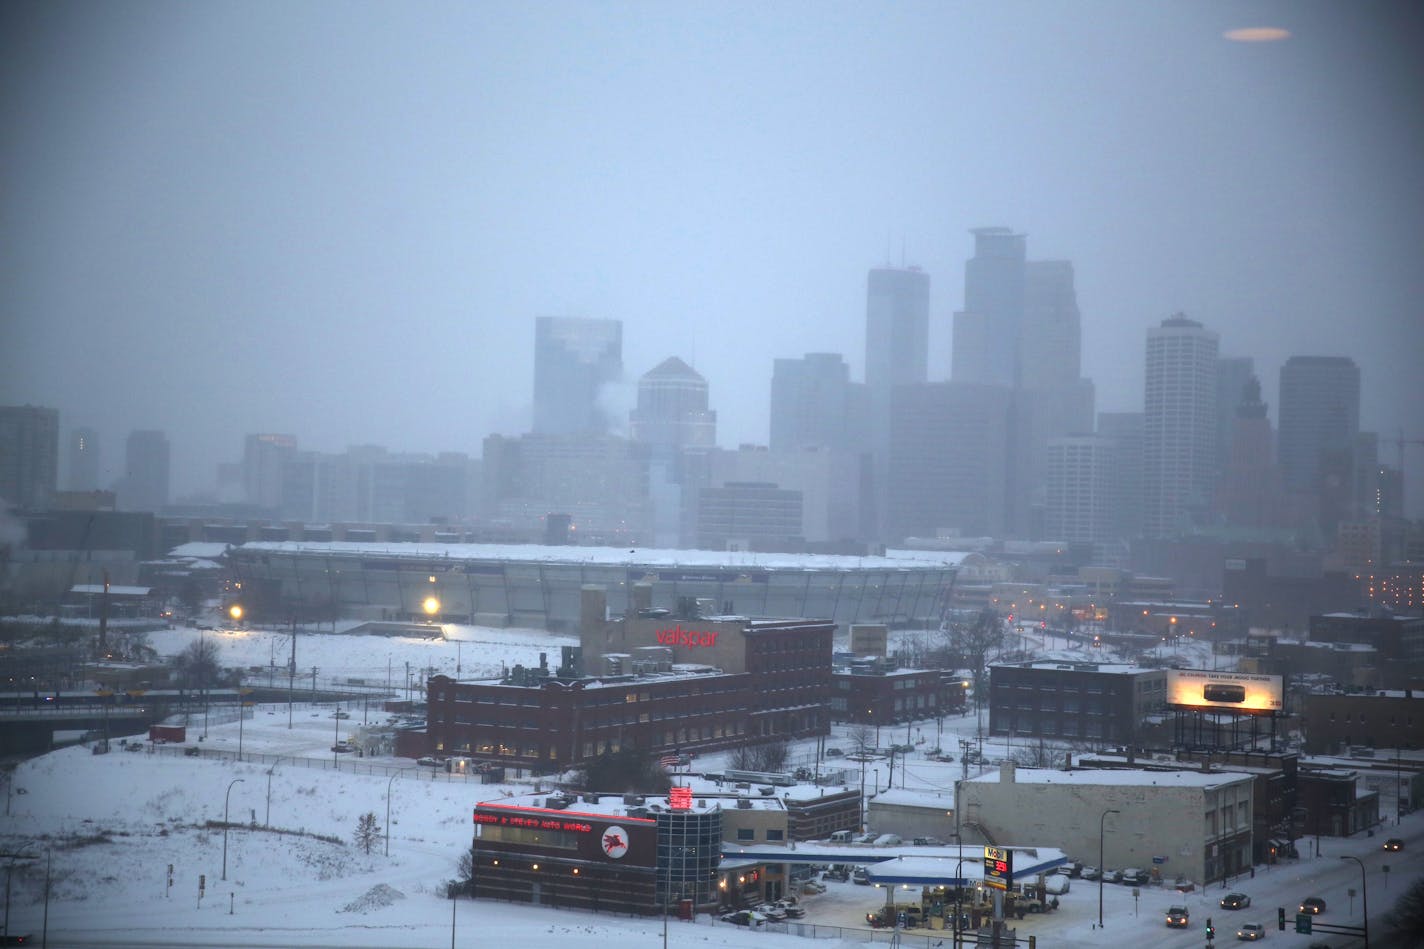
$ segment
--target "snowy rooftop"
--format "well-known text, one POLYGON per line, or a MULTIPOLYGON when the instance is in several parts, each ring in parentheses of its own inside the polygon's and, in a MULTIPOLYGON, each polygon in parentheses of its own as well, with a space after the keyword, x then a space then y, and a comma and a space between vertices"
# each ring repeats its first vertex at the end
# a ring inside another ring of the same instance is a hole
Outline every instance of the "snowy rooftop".
MULTIPOLYGON (((1204 773, 1200 771, 1105 770, 1089 769, 1069 771, 1046 769, 1019 769, 1014 770, 1014 782, 1020 784, 1058 784, 1088 787, 1099 786, 1144 787, 1211 788, 1251 779, 1251 775, 1238 772, 1224 772, 1204 773)), ((1000 783, 1000 771, 993 770, 968 780, 983 783, 1000 783)))
POLYGON ((436 558, 539 561, 550 563, 630 566, 728 568, 916 570, 957 566, 970 555, 956 552, 888 551, 886 556, 815 555, 729 551, 488 544, 290 542, 253 542, 242 545, 244 551, 271 551, 285 553, 376 555, 387 557, 422 559, 436 558))
POLYGON ((230 544, 219 542, 191 542, 177 546, 170 551, 168 556, 176 558, 194 558, 210 560, 217 559, 223 556, 229 548, 230 544))

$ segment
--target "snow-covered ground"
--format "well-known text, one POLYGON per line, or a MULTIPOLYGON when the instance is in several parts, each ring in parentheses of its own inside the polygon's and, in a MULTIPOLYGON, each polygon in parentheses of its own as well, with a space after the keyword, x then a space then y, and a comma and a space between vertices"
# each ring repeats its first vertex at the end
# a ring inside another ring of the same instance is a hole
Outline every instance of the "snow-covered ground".
MULTIPOLYGON (((24 762, 15 772, 0 833, 0 850, 35 858, 13 862, 8 932, 40 934, 46 918, 43 884, 47 868, 52 880, 48 911, 49 946, 268 946, 433 947, 451 944, 452 914, 455 946, 655 946, 663 940, 664 922, 481 901, 447 901, 442 893, 471 837, 470 815, 476 802, 529 789, 527 784, 488 786, 432 772, 403 759, 333 757, 333 733, 359 723, 363 710, 354 706, 351 720, 334 719, 331 707, 296 706, 289 729, 286 704, 256 707, 240 729, 244 761, 185 757, 172 748, 93 755, 87 747, 70 747, 24 762), (383 832, 368 855, 352 841, 359 816, 374 812, 383 832), (225 804, 234 828, 222 832, 225 804)), ((1221 892, 1181 894, 1159 888, 1103 887, 1104 931, 1097 931, 1097 886, 1076 880, 1058 912, 1017 923, 1020 935, 1036 934, 1040 946, 1100 948, 1106 939, 1125 945, 1197 946, 1208 915, 1227 940, 1241 921, 1265 922, 1272 940, 1305 946, 1307 937, 1275 932, 1275 906, 1293 907, 1306 894, 1327 898, 1331 922, 1359 921, 1361 906, 1347 891, 1359 885, 1359 867, 1336 856, 1359 856, 1367 862, 1374 915, 1416 875, 1424 852, 1424 815, 1415 814, 1391 832, 1410 842, 1403 854, 1383 855, 1379 838, 1324 841, 1324 855, 1263 871, 1234 885, 1254 898, 1252 909, 1229 914, 1215 906, 1221 892), (1191 930, 1167 931, 1162 912, 1175 902, 1192 908, 1191 930)), ((554 655, 571 638, 537 631, 446 627, 450 640, 395 639, 337 634, 300 634, 297 664, 329 676, 404 683, 406 666, 481 676, 513 663, 537 664, 540 651, 554 655)), ((807 897, 805 923, 833 945, 888 941, 889 933, 864 929, 864 914, 884 902, 883 890, 832 883, 825 894, 807 897)), ((282 666, 291 646, 285 633, 176 630, 152 634, 149 642, 164 655, 176 653, 202 634, 219 643, 225 666, 282 666)), ((669 924, 669 943, 714 947, 797 945, 796 936, 746 930, 707 918, 669 924)), ((910 790, 945 790, 962 774, 962 764, 940 764, 915 753, 895 777, 910 790)), ((975 735, 973 714, 912 725, 914 735, 954 750, 957 738, 975 735)), ((239 725, 210 723, 204 749, 238 751, 239 725)), ((913 932, 904 945, 931 945, 944 933, 913 932)), ((986 740, 986 758, 1004 757, 1012 750, 986 740)))

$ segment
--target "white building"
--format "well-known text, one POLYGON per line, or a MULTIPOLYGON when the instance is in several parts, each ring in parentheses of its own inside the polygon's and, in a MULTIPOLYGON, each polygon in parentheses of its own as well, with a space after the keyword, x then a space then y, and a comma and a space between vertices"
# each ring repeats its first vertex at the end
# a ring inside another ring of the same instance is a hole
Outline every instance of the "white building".
POLYGON ((1250 870, 1253 818, 1253 779, 1250 774, 1190 771, 1078 770, 1017 769, 1007 762, 999 769, 960 784, 961 823, 978 827, 996 845, 1010 846, 1029 842, 1057 847, 1084 864, 1099 865, 1111 868, 1135 867, 1157 873, 1165 880, 1185 879, 1201 885, 1250 870))

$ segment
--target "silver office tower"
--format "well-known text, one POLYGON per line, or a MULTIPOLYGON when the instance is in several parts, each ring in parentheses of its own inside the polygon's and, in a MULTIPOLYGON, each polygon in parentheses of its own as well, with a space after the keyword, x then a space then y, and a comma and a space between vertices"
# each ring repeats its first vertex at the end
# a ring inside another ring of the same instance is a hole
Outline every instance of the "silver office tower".
POLYGON ((1177 314, 1148 331, 1146 350, 1144 449, 1145 535, 1152 537, 1168 537, 1187 532, 1193 522, 1204 517, 1210 506, 1216 473, 1216 410, 1218 335, 1204 328, 1202 324, 1177 314))
POLYGON ((622 379, 622 323, 616 320, 561 317, 537 317, 536 323, 533 416, 533 431, 537 434, 572 434, 610 431, 613 422, 605 387, 622 379))
POLYGON ((868 403, 874 506, 870 521, 876 525, 876 533, 887 539, 885 529, 891 466, 890 424, 893 392, 897 387, 924 384, 928 378, 929 306, 929 275, 917 268, 878 268, 870 270, 867 279, 865 378, 868 403))

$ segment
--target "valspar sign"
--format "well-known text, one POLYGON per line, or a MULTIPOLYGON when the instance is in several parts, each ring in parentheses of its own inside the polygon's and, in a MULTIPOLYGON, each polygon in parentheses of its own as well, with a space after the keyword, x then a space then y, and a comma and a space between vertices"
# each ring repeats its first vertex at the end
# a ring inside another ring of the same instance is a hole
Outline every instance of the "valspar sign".
POLYGON ((1252 712, 1276 711, 1283 707, 1283 681, 1281 676, 1199 670, 1167 670, 1167 704, 1174 706, 1231 709, 1252 712))
POLYGON ((685 630, 679 625, 673 628, 657 630, 655 635, 658 645, 673 646, 712 647, 716 645, 718 635, 717 631, 707 631, 685 630))

